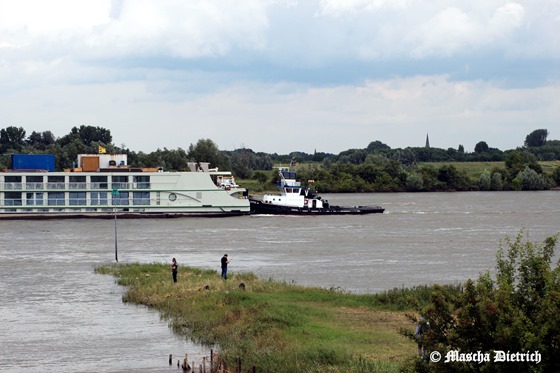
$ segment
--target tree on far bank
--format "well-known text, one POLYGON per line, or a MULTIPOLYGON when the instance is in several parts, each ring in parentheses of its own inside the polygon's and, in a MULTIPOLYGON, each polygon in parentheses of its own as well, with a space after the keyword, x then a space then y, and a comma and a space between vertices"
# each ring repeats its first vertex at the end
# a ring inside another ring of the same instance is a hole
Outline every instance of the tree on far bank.
POLYGON ((535 156, 527 151, 518 149, 508 153, 505 160, 505 166, 508 171, 509 175, 509 180, 513 180, 519 173, 524 170, 527 166, 535 171, 539 174, 542 174, 542 167, 537 161, 535 156))
POLYGON ((515 190, 544 190, 546 183, 542 174, 539 174, 534 170, 526 166, 524 170, 520 171, 518 175, 513 179, 512 183, 515 190))
POLYGON ((527 135, 524 144, 527 147, 540 147, 544 145, 545 145, 548 134, 549 134, 547 129, 539 129, 534 131, 527 135))
POLYGON ((21 127, 10 126, 0 130, 0 153, 6 152, 7 150, 20 151, 25 144, 24 140, 25 140, 26 131, 21 127))
POLYGON ((203 162, 208 162, 211 168, 217 167, 222 170, 231 168, 231 162, 229 156, 219 150, 218 146, 210 139, 199 139, 196 145, 191 143, 187 153, 187 158, 190 160, 198 163, 203 162))
POLYGON ((37 132, 33 131, 26 140, 26 144, 38 150, 44 151, 50 146, 55 144, 56 140, 55 136, 53 135, 51 131, 37 132))
POLYGON ((387 145, 381 142, 382 141, 375 140, 377 141, 370 142, 366 149, 366 150, 368 153, 372 153, 376 151, 385 150, 390 150, 391 148, 387 145))
POLYGON ((81 125, 80 127, 76 127, 76 126, 71 129, 70 133, 64 136, 57 140, 57 143, 61 146, 65 146, 71 143, 77 139, 81 142, 86 146, 91 146, 93 142, 102 144, 106 146, 112 144, 112 136, 110 130, 100 127, 81 125))
POLYGON ((489 148, 488 144, 484 141, 480 141, 475 145, 474 152, 477 153, 481 153, 488 152, 489 148))

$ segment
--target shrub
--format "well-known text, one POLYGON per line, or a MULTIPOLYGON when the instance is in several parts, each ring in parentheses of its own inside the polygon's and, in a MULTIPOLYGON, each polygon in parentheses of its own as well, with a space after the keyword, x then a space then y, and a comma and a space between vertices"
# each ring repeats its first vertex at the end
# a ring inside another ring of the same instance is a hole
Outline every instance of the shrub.
MULTIPOLYGON (((497 272, 494 279, 489 273, 482 274, 476 281, 468 280, 459 294, 441 286, 434 286, 427 306, 417 309, 429 323, 429 328, 424 338, 425 348, 429 351, 439 351, 444 358, 438 363, 429 363, 421 358, 411 364, 416 371, 451 372, 483 371, 488 372, 560 372, 560 362, 557 358, 560 354, 560 320, 556 315, 560 305, 560 263, 551 269, 551 263, 559 234, 548 238, 541 244, 523 242, 522 230, 515 239, 506 237, 507 251, 501 245, 497 257, 497 272), (533 362, 494 362, 495 351, 530 353, 538 351, 542 359, 538 365, 533 362), (489 354, 491 361, 481 364, 477 361, 442 363, 448 351, 489 354)), ((410 332, 402 331, 402 333, 412 339, 416 337, 410 332)))

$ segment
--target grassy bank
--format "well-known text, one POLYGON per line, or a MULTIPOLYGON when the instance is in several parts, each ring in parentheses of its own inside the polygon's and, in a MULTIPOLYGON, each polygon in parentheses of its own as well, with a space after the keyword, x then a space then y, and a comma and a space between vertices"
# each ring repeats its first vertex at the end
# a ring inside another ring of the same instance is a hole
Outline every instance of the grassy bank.
POLYGON ((118 264, 96 268, 98 273, 115 275, 120 285, 129 287, 122 301, 145 305, 159 310, 164 318, 168 319, 175 333, 187 336, 200 343, 218 346, 222 358, 232 367, 240 357, 244 366, 256 366, 260 371, 287 372, 396 372, 405 361, 415 356, 416 346, 397 332, 401 328, 413 330, 414 326, 405 315, 411 312, 412 304, 427 299, 428 287, 420 287, 411 290, 399 289, 376 295, 352 294, 335 290, 299 286, 282 282, 261 280, 252 274, 235 274, 224 282, 216 271, 182 267, 177 285, 173 285, 169 266, 162 264, 118 264), (244 290, 239 287, 242 282, 245 286, 244 290))

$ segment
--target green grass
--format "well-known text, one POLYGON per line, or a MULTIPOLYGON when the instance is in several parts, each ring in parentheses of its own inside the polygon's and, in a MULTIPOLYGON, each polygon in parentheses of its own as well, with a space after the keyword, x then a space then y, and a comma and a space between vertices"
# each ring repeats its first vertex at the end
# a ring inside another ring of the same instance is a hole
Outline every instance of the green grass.
POLYGON ((486 170, 490 171, 496 168, 505 168, 504 162, 427 162, 422 164, 428 164, 433 166, 437 169, 443 165, 452 165, 456 167, 458 171, 462 172, 464 171, 470 179, 478 179, 482 173, 486 170))
POLYGON ((557 161, 547 161, 539 162, 543 169, 543 172, 550 174, 552 174, 555 169, 559 167, 560 167, 560 160, 555 160, 557 161))
MULTIPOLYGON (((478 180, 481 174, 486 170, 491 171, 496 168, 505 169, 505 162, 443 162, 439 163, 435 162, 423 163, 433 165, 436 169, 444 165, 452 165, 456 167, 458 171, 462 172, 464 171, 468 177, 472 180, 478 180)), ((539 163, 543 169, 544 173, 551 175, 556 168, 560 167, 560 161, 543 161, 539 163)))
POLYGON ((98 273, 115 275, 120 285, 129 287, 122 301, 145 305, 158 309, 164 318, 168 320, 174 332, 206 345, 217 345, 221 356, 229 366, 234 366, 239 357, 246 367, 256 366, 260 371, 343 372, 395 372, 416 353, 416 345, 398 333, 401 327, 413 331, 414 326, 406 315, 412 312, 413 306, 424 303, 430 288, 426 286, 412 289, 396 289, 377 295, 357 294, 319 288, 299 286, 282 282, 260 280, 252 274, 235 274, 224 282, 216 271, 182 267, 177 285, 173 285, 168 265, 154 264, 118 264, 96 268, 98 273), (245 284, 245 290, 239 289, 240 282, 245 284))

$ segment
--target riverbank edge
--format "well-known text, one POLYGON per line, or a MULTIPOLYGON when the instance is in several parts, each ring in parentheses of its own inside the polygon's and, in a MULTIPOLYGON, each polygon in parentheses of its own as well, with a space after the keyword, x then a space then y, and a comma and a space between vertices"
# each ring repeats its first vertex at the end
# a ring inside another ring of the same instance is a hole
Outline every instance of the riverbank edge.
POLYGON ((402 335, 401 330, 413 331, 414 327, 410 316, 419 299, 426 299, 427 286, 410 289, 396 289, 380 294, 355 294, 335 289, 308 287, 271 280, 261 280, 251 273, 235 273, 227 280, 222 280, 216 271, 182 266, 177 284, 173 285, 168 265, 159 263, 143 264, 133 263, 104 265, 95 268, 96 273, 114 275, 118 284, 127 288, 123 301, 146 306, 158 310, 162 318, 168 321, 173 332, 203 345, 218 346, 220 359, 232 367, 240 361, 246 366, 253 366, 265 371, 348 372, 397 372, 415 356, 416 345, 402 335))

